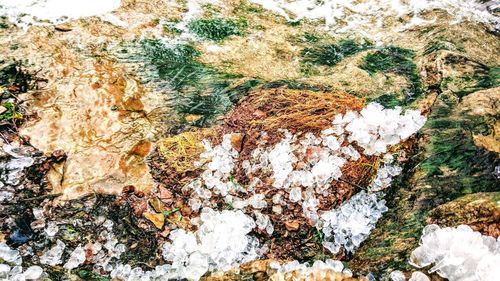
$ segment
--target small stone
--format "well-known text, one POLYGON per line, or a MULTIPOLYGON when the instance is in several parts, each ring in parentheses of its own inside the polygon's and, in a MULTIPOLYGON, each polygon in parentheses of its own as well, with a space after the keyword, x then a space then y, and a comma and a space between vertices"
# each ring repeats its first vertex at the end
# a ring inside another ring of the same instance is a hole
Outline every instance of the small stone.
POLYGON ((6 112, 7 110, 8 109, 3 106, 0 106, 0 114, 2 114, 6 112))
POLYGON ((150 220, 158 229, 162 229, 164 225, 165 221, 165 217, 164 215, 160 213, 161 214, 146 212, 142 214, 146 219, 150 220))
POLYGON ((231 135, 231 144, 232 148, 238 152, 239 152, 242 150, 243 142, 243 135, 240 133, 236 133, 231 135))
POLYGON ((299 229, 300 225, 298 221, 286 221, 285 224, 286 229, 289 231, 297 231, 299 229))
POLYGON ((125 193, 134 193, 135 191, 135 187, 131 185, 126 185, 128 186, 123 187, 122 192, 125 193))
POLYGON ((153 197, 148 200, 148 201, 150 205, 156 212, 161 213, 165 211, 165 209, 161 201, 157 197, 153 197))

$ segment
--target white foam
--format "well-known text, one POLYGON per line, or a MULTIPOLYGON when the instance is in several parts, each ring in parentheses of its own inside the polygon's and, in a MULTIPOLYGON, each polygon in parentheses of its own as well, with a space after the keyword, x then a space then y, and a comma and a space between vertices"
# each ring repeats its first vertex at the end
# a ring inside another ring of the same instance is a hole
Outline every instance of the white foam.
POLYGON ((59 24, 81 18, 93 16, 104 16, 120 7, 121 0, 0 0, 0 15, 5 16, 13 23, 24 28, 30 25, 38 25, 59 24))
POLYGON ((325 20, 326 28, 337 33, 352 31, 357 31, 367 36, 374 33, 372 28, 379 28, 386 24, 389 17, 399 19, 405 16, 412 16, 407 22, 400 23, 401 30, 417 25, 420 25, 435 21, 421 18, 422 13, 436 9, 447 11, 454 19, 454 23, 466 20, 483 23, 490 24, 500 30, 500 18, 491 13, 488 9, 493 9, 496 1, 489 3, 483 3, 473 0, 410 0, 406 1, 396 0, 326 0, 322 1, 312 0, 249 0, 284 17, 288 20, 293 21, 304 19, 317 20, 325 20))

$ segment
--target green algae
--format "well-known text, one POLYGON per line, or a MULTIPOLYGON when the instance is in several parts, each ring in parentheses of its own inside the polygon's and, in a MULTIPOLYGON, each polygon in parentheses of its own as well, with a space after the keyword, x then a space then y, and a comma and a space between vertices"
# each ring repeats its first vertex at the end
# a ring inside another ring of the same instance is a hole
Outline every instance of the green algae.
POLYGON ((395 46, 387 46, 379 49, 374 52, 367 55, 359 66, 362 69, 372 75, 378 73, 385 73, 383 74, 391 73, 402 76, 407 78, 410 84, 408 91, 408 96, 407 101, 411 101, 418 97, 422 92, 422 85, 417 71, 417 67, 413 60, 415 59, 416 55, 413 50, 402 48, 395 46))
POLYGON ((176 112, 184 116, 191 115, 197 115, 202 116, 190 124, 201 127, 208 127, 216 121, 216 117, 225 113, 231 109, 233 105, 251 89, 261 82, 255 79, 246 79, 239 75, 229 74, 214 68, 199 61, 201 54, 193 45, 187 43, 168 45, 159 40, 141 40, 140 45, 141 49, 138 61, 146 61, 148 65, 149 80, 163 84, 167 84, 167 90, 172 95, 176 112))
MULTIPOLYGON (((372 47, 371 43, 367 41, 364 41, 360 43, 354 40, 349 39, 345 39, 333 44, 321 44, 309 48, 305 48, 301 53, 302 58, 304 63, 310 63, 318 65, 329 66, 334 66, 345 58, 356 54, 360 52, 368 49, 372 47)), ((305 39, 311 42, 316 42, 318 41, 317 37, 313 37, 309 34, 305 34, 305 39)))
POLYGON ((11 121, 17 119, 22 119, 23 117, 23 115, 16 110, 16 106, 12 103, 11 102, 7 102, 2 105, 2 106, 8 110, 1 114, 0 115, 0 121, 11 121))
POLYGON ((447 41, 437 39, 439 40, 434 40, 428 43, 425 47, 424 52, 423 50, 423 55, 428 55, 435 52, 442 50, 454 51, 458 51, 456 50, 460 49, 456 47, 454 43, 447 41))
POLYGON ((238 19, 236 20, 232 19, 214 18, 212 19, 200 19, 192 21, 188 25, 188 29, 198 37, 204 39, 214 41, 221 41, 227 38, 227 37, 235 35, 238 36, 244 35, 245 31, 248 26, 248 22, 244 19, 238 19))
POLYGON ((397 106, 400 106, 404 104, 404 100, 398 95, 393 93, 394 94, 384 94, 380 96, 372 98, 368 98, 367 101, 370 102, 376 102, 382 105, 386 108, 393 108, 397 106))

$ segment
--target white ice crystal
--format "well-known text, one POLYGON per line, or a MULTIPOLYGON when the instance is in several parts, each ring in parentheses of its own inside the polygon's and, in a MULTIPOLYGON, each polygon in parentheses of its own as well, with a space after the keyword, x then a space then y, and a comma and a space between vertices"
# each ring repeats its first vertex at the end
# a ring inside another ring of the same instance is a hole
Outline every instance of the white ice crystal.
POLYGON ((457 227, 449 227, 441 228, 434 224, 425 226, 420 242, 420 246, 413 251, 410 258, 410 264, 420 268, 433 265, 429 270, 429 274, 434 272, 451 281, 465 280, 476 281, 489 281, 497 280, 500 275, 500 240, 474 231, 468 225, 461 225, 457 227))
POLYGON ((392 280, 390 281, 406 281, 406 277, 405 277, 404 273, 398 270, 394 271, 393 271, 389 274, 389 278, 392 280))
POLYGON ((426 275, 423 273, 419 271, 414 271, 416 272, 413 272, 409 280, 407 281, 430 281, 430 278, 426 275))
POLYGON ((54 237, 57 233, 59 230, 59 228, 56 222, 49 222, 44 230, 45 234, 49 237, 54 237))
POLYGON ((295 273, 302 277, 307 278, 304 280, 331 280, 325 276, 326 271, 343 272, 344 268, 343 263, 337 260, 328 259, 324 261, 318 260, 311 265, 307 263, 301 263, 296 260, 281 264, 277 262, 273 262, 270 264, 270 268, 280 274, 295 273))
POLYGON ((333 124, 339 126, 344 126, 349 135, 348 139, 363 148, 366 155, 379 155, 386 152, 388 147, 406 139, 416 132, 424 125, 426 118, 420 114, 419 110, 406 110, 403 115, 401 107, 397 107, 393 109, 386 109, 378 103, 369 103, 359 114, 354 112, 349 112, 344 115, 337 115, 333 124))
POLYGON ((78 247, 74 249, 72 253, 70 255, 69 260, 65 263, 64 268, 68 269, 69 270, 73 269, 85 262, 86 258, 86 254, 84 249, 79 245, 78 247))
POLYGON ((376 176, 373 180, 368 187, 368 191, 374 192, 381 191, 389 187, 394 177, 400 175, 403 169, 394 162, 394 157, 390 154, 386 154, 383 158, 384 164, 378 168, 376 176))
POLYGON ((5 242, 1 242, 0 245, 0 259, 4 260, 5 262, 12 263, 16 265, 21 265, 22 261, 22 259, 18 251, 10 248, 5 242))
POLYGON ((324 246, 333 253, 337 253, 342 246, 349 252, 353 253, 368 236, 378 220, 387 209, 385 205, 385 200, 380 200, 376 194, 371 194, 361 191, 346 202, 343 203, 338 209, 326 212, 321 215, 322 230, 325 236, 324 246))
POLYGON ((10 248, 5 242, 0 242, 0 259, 7 263, 13 264, 12 268, 9 264, 0 264, 0 280, 37 280, 42 277, 43 273, 43 269, 39 266, 29 266, 23 273, 22 262, 22 258, 20 255, 19 251, 10 248))
POLYGON ((269 153, 269 160, 273 171, 273 175, 274 181, 273 186, 278 187, 283 186, 285 182, 288 178, 290 174, 293 170, 293 165, 297 160, 293 155, 291 146, 290 142, 291 138, 289 137, 284 139, 273 148, 269 153))
MULTIPOLYGON (((226 210, 219 212, 206 208, 200 214, 200 225, 197 231, 192 233, 179 229, 172 231, 169 238, 172 242, 164 244, 163 253, 164 259, 172 263, 168 274, 174 278, 184 278, 197 280, 208 271, 227 270, 243 262, 253 260, 259 256, 258 241, 247 234, 257 226, 252 218, 239 211, 230 211, 226 210)), ((263 225, 271 222, 267 219, 261 217, 258 222, 263 225)))
POLYGON ((49 250, 44 253, 40 258, 40 263, 45 264, 52 266, 55 266, 62 263, 61 259, 64 252, 64 250, 66 246, 62 241, 58 240, 57 240, 55 245, 49 250))

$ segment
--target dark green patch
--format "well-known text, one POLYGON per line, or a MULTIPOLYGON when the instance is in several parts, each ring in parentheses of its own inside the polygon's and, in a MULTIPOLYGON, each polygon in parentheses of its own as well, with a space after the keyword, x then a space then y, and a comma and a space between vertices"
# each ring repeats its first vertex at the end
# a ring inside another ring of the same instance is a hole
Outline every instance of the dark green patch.
POLYGON ((422 88, 416 65, 413 61, 415 57, 415 51, 394 46, 387 46, 389 47, 384 47, 366 56, 363 62, 359 67, 371 74, 380 73, 391 73, 405 77, 409 80, 410 84, 407 95, 409 96, 405 102, 413 100, 422 93, 422 88))
POLYGON ((163 24, 163 27, 165 31, 170 33, 173 34, 177 35, 183 33, 181 32, 183 31, 175 26, 179 23, 178 19, 177 21, 170 21, 163 24))
POLYGON ((5 29, 9 28, 8 20, 7 17, 3 16, 1 16, 0 19, 0 29, 5 29))
POLYGON ((317 46, 309 48, 305 48, 301 53, 302 58, 304 63, 311 63, 319 65, 330 66, 334 66, 346 57, 351 56, 362 51, 369 49, 372 45, 370 42, 366 41, 359 43, 353 40, 342 40, 334 44, 324 44, 317 46))
POLYGON ((247 21, 243 19, 236 20, 230 19, 215 18, 213 19, 201 19, 190 22, 188 25, 189 30, 193 33, 198 37, 203 39, 215 41, 221 41, 225 39, 230 36, 235 35, 239 36, 243 35, 248 25, 247 21))
POLYGON ((247 3, 242 1, 242 3, 235 9, 238 11, 245 13, 260 13, 264 12, 264 10, 261 6, 251 3, 247 3))
POLYGON ((84 280, 95 281, 107 281, 111 280, 109 277, 103 276, 94 272, 90 270, 86 270, 82 269, 83 270, 78 270, 76 274, 77 274, 78 277, 84 280))
POLYGON ((404 101, 399 95, 395 94, 386 94, 373 98, 369 99, 366 101, 371 102, 376 102, 382 105, 386 108, 393 108, 397 106, 402 106, 404 103, 404 101))
POLYGON ((179 114, 184 115, 192 114, 203 116, 191 125, 200 126, 209 126, 220 115, 226 112, 243 96, 252 88, 260 83, 258 80, 249 80, 237 75, 233 75, 225 73, 199 62, 198 58, 202 54, 191 45, 187 44, 181 44, 168 46, 157 40, 145 40, 141 42, 143 54, 139 59, 143 60, 146 59, 148 64, 153 67, 153 80, 162 83, 167 83, 172 92, 174 100, 174 107, 179 114))
POLYGON ((457 49, 457 47, 452 43, 448 41, 438 40, 434 40, 427 44, 424 50, 423 55, 428 55, 432 53, 436 52, 440 50, 445 50, 456 51, 457 49))
POLYGON ((465 75, 457 77, 446 77, 441 84, 441 88, 444 90, 448 90, 452 91, 460 98, 464 97, 470 94, 481 90, 493 88, 500 86, 500 67, 494 67, 483 66, 474 73, 469 75, 465 75))

